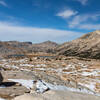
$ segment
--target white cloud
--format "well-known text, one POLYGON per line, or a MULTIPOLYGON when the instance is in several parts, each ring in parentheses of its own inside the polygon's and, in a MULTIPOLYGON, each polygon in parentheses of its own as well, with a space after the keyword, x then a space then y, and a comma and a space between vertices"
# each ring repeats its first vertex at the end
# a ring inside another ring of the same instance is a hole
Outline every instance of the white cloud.
POLYGON ((0 1, 0 5, 7 7, 8 7, 7 3, 1 0, 0 1))
POLYGON ((18 26, 14 26, 12 23, 0 22, 0 40, 12 40, 25 41, 40 42, 48 40, 51 40, 57 42, 64 42, 68 40, 71 40, 78 37, 82 34, 81 32, 67 31, 69 30, 64 31, 66 30, 51 29, 47 28, 42 28, 28 27, 18 26))
POLYGON ((73 21, 69 21, 69 27, 72 28, 76 27, 78 25, 82 22, 86 20, 86 18, 82 17, 78 15, 76 16, 71 20, 73 21))
POLYGON ((80 29, 91 30, 100 30, 100 24, 83 24, 79 26, 80 29))
MULTIPOLYGON (((68 9, 69 10, 65 10, 63 11, 58 13, 57 16, 59 16, 65 19, 66 21, 67 19, 67 26, 71 29, 82 29, 89 30, 93 30, 96 29, 94 30, 100 29, 100 24, 97 24, 98 20, 100 20, 100 13, 85 14, 79 14, 78 11, 76 11, 68 9), (71 19, 68 19, 69 18, 71 19)), ((87 1, 89 0, 84 1, 86 0, 81 1, 83 0, 80 1, 85 3, 87 1)), ((81 0, 77 0, 79 1, 81 0)))
POLYGON ((69 27, 73 28, 74 27, 75 27, 84 22, 91 18, 91 16, 89 15, 79 15, 75 16, 70 22, 69 20, 69 27))
POLYGON ((86 5, 88 1, 89 0, 76 0, 79 2, 83 5, 86 5))
POLYGON ((81 28, 86 29, 92 29, 93 28, 94 29, 98 29, 98 26, 94 24, 91 23, 97 23, 94 21, 97 21, 99 19, 100 15, 100 14, 81 14, 83 15, 78 15, 73 18, 73 19, 68 22, 69 27, 72 28, 79 28, 83 29, 81 28), (88 25, 89 25, 89 26, 88 27, 88 25), (86 28, 86 26, 87 26, 87 27, 86 28), (94 25, 94 28, 93 27, 94 25))
POLYGON ((59 16, 63 18, 69 18, 77 14, 79 12, 75 11, 74 11, 70 9, 67 9, 63 11, 58 13, 57 16, 59 16))

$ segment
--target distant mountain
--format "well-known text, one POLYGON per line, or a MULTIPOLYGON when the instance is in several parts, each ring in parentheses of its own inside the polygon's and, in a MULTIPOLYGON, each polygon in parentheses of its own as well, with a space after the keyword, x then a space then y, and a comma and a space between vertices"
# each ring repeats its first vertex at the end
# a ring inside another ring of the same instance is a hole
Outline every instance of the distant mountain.
POLYGON ((18 42, 0 42, 0 55, 4 55, 17 54, 23 54, 27 51, 15 45, 16 44, 18 44, 18 42))
POLYGON ((1 40, 0 45, 0 55, 4 55, 19 54, 23 54, 33 52, 53 52, 53 50, 57 45, 58 47, 58 44, 54 42, 48 41, 41 43, 36 44, 32 44, 32 42, 24 42, 12 41, 2 42, 1 40))
POLYGON ((98 31, 91 32, 87 34, 86 34, 79 38, 70 42, 67 42, 61 45, 59 45, 56 49, 56 53, 57 51, 59 55, 60 54, 67 56, 76 56, 88 58, 93 58, 100 59, 100 30, 96 30, 98 31))
POLYGON ((43 52, 49 52, 47 53, 52 52, 54 52, 54 48, 58 46, 58 44, 54 42, 50 41, 46 41, 41 43, 35 44, 32 45, 32 50, 36 52, 38 51, 43 52))

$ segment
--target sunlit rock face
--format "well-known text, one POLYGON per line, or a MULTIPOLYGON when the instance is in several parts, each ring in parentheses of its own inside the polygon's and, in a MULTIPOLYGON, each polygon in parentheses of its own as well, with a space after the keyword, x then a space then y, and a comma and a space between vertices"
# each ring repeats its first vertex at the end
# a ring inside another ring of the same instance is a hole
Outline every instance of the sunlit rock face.
POLYGON ((98 31, 91 32, 87 34, 86 34, 79 38, 70 42, 67 42, 57 47, 56 50, 58 53, 58 54, 62 54, 68 56, 77 56, 87 58, 91 58, 100 59, 100 30, 96 30, 98 31))

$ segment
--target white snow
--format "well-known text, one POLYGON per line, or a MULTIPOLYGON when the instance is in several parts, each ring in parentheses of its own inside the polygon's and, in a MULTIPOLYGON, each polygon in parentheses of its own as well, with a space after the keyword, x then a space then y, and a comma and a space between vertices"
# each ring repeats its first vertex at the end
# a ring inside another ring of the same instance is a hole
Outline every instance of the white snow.
POLYGON ((14 65, 4 65, 8 68, 18 69, 20 68, 14 65))
POLYGON ((35 69, 43 71, 47 70, 44 68, 35 68, 35 69))
MULTIPOLYGON (((64 86, 60 85, 55 85, 48 83, 47 83, 43 81, 38 81, 36 85, 36 86, 38 90, 37 92, 41 92, 41 93, 47 89, 48 88, 52 90, 66 90, 70 91, 79 92, 91 94, 93 94, 95 93, 89 90, 84 88, 80 90, 81 89, 77 89, 64 86)), ((11 81, 17 82, 21 84, 27 88, 29 89, 32 88, 32 87, 34 83, 34 81, 32 80, 16 79, 8 79, 11 81)), ((91 89, 94 89, 93 85, 91 85, 91 89)))
POLYGON ((34 67, 34 65, 30 64, 20 64, 20 66, 29 67, 34 67))
POLYGON ((47 66, 44 64, 38 64, 34 66, 38 67, 42 67, 40 66, 45 67, 47 66))
POLYGON ((92 71, 94 72, 82 72, 83 77, 84 76, 88 76, 93 75, 94 76, 98 76, 98 72, 96 71, 92 71))
POLYGON ((43 93, 46 89, 47 91, 48 87, 42 80, 38 80, 37 84, 36 82, 37 92, 43 93))
POLYGON ((95 91, 95 84, 97 83, 91 82, 90 84, 86 84, 80 83, 79 84, 88 88, 93 91, 95 91))
MULTIPOLYGON (((34 81, 33 80, 29 80, 19 79, 8 79, 8 80, 20 83, 21 84, 27 88, 29 89, 32 88, 32 87, 34 83, 34 81)), ((42 81, 38 81, 36 85, 36 86, 38 90, 36 91, 42 93, 43 92, 48 88, 45 83, 41 80, 42 81)))
POLYGON ((14 65, 12 65, 11 68, 18 69, 20 68, 14 65))
POLYGON ((33 82, 33 80, 29 80, 19 79, 7 79, 14 82, 17 82, 29 89, 32 88, 33 82))
POLYGON ((29 71, 31 70, 21 68, 20 70, 23 71, 29 71))

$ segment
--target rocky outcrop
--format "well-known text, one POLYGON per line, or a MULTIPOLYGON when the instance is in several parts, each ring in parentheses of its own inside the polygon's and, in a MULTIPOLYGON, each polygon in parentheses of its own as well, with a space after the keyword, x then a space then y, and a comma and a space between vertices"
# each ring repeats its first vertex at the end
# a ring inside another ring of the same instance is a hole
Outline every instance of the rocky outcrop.
POLYGON ((59 55, 72 56, 77 56, 87 58, 91 58, 100 59, 100 31, 99 30, 97 31, 91 32, 87 34, 86 34, 79 38, 70 42, 67 42, 61 45, 56 48, 56 53, 57 51, 59 55))
POLYGON ((43 94, 35 94, 37 93, 31 94, 25 94, 21 96, 19 96, 12 100, 100 100, 100 97, 87 94, 76 93, 67 91, 49 91, 43 94))
POLYGON ((0 71, 0 84, 1 84, 3 80, 3 77, 0 71))

